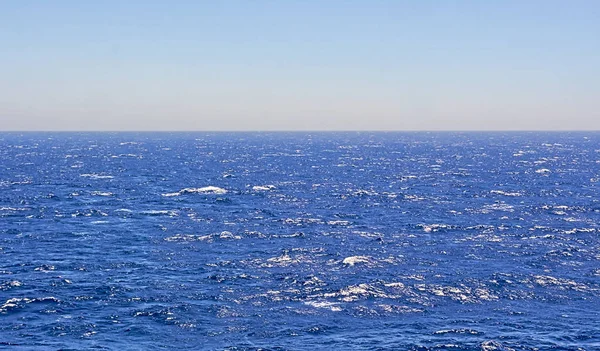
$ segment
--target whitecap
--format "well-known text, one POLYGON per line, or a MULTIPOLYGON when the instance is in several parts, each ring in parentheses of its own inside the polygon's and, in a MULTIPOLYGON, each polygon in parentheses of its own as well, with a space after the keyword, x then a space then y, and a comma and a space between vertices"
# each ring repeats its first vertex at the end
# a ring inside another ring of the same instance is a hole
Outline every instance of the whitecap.
POLYGON ((5 282, 1 284, 0 285, 0 290, 7 290, 14 287, 19 287, 23 285, 22 281, 14 280, 12 281, 5 282))
POLYGON ((212 242, 216 239, 227 240, 240 240, 241 236, 234 234, 228 231, 223 231, 223 232, 215 234, 202 235, 184 234, 177 234, 173 236, 168 237, 163 240, 173 242, 186 242, 201 241, 212 242))
POLYGON ((341 226, 346 226, 350 225, 350 222, 345 220, 332 220, 327 222, 328 225, 341 226))
POLYGON ((92 193, 91 191, 91 195, 96 196, 104 196, 108 197, 109 196, 113 196, 114 194, 110 192, 93 191, 92 193))
POLYGON ((366 283, 361 284, 348 286, 341 289, 337 292, 329 293, 322 295, 329 298, 334 297, 340 298, 343 302, 353 302, 365 297, 392 298, 393 296, 387 294, 382 290, 366 283))
POLYGON ((254 186, 253 185, 252 190, 257 191, 265 191, 274 190, 276 187, 273 185, 265 185, 263 186, 254 186))
POLYGON ((241 239, 241 236, 235 235, 231 232, 227 231, 223 231, 217 236, 221 239, 232 239, 237 240, 241 239))
POLYGON ((198 241, 202 240, 206 240, 210 238, 210 236, 209 235, 205 236, 200 236, 188 234, 176 234, 176 235, 165 238, 164 239, 165 241, 174 242, 198 241))
POLYGON ((177 196, 181 195, 180 192, 177 192, 173 193, 167 193, 161 194, 162 196, 169 197, 177 196))
POLYGON ((173 210, 147 210, 139 212, 144 215, 157 216, 168 215, 166 216, 174 217, 178 216, 178 215, 177 211, 173 210))
POLYGON ((303 283, 304 286, 314 286, 325 285, 325 284, 322 280, 317 277, 313 277, 315 276, 312 277, 304 282, 303 283))
POLYGON ((28 208, 24 208, 6 207, 0 207, 0 211, 24 211, 31 210, 28 208))
POLYGON ((291 218, 287 218, 282 221, 286 224, 295 225, 301 226, 299 225, 308 224, 323 224, 323 220, 316 218, 297 218, 295 219, 291 218))
POLYGON ((495 194, 501 195, 514 197, 521 196, 522 196, 522 193, 518 192, 507 192, 500 190, 491 190, 490 193, 495 194))
POLYGON ((506 347, 504 346, 500 343, 494 340, 489 340, 481 343, 481 350, 484 351, 516 351, 512 348, 506 347))
POLYGON ((27 298, 10 298, 2 305, 0 307, 0 312, 5 312, 9 309, 21 306, 24 303, 28 303, 32 301, 31 299, 27 298))
POLYGON ((55 270, 55 266, 51 265, 45 265, 45 264, 43 265, 35 268, 34 271, 39 271, 44 272, 53 271, 55 270))
POLYGON ((36 298, 32 299, 24 297, 22 298, 12 298, 8 299, 5 303, 0 306, 0 313, 6 312, 10 309, 22 307, 26 304, 37 302, 45 302, 49 301, 57 303, 61 302, 60 300, 54 297, 50 296, 48 297, 36 298))
POLYGON ((332 311, 337 312, 342 311, 342 309, 337 302, 321 301, 304 301, 304 304, 317 308, 328 309, 332 311))
POLYGON ((360 263, 365 263, 367 264, 372 262, 372 258, 368 256, 349 256, 351 257, 347 257, 341 262, 344 264, 351 266, 353 266, 360 263))
POLYGON ((426 198, 415 195, 405 194, 404 197, 405 200, 416 201, 421 201, 426 200, 426 198))
POLYGON ((195 188, 185 188, 180 190, 180 191, 173 193, 166 193, 161 195, 167 197, 168 197, 184 195, 185 194, 195 194, 193 193, 200 194, 226 194, 228 191, 225 189, 219 187, 213 186, 205 186, 207 187, 195 188))
POLYGON ((227 193, 227 190, 219 187, 213 186, 205 186, 207 187, 195 188, 187 188, 180 190, 181 195, 182 194, 193 193, 200 193, 207 194, 205 193, 218 194, 223 194, 227 193))
POLYGON ((448 230, 453 229, 452 225, 445 224, 435 223, 434 224, 430 224, 428 225, 424 224, 420 224, 416 226, 422 228, 424 232, 428 233, 432 232, 436 232, 436 231, 448 229, 448 230))
POLYGON ((352 195, 357 196, 374 196, 378 195, 378 193, 374 191, 360 189, 353 192, 352 195))
POLYGON ((484 205, 482 209, 481 208, 481 213, 489 213, 492 211, 514 212, 514 207, 511 205, 501 202, 503 203, 496 203, 492 204, 484 205))
POLYGON ((90 174, 80 174, 81 177, 87 177, 91 179, 113 179, 114 177, 115 176, 108 175, 104 175, 92 173, 88 173, 90 174))
POLYGON ((280 256, 274 257, 267 259, 268 262, 270 262, 287 265, 288 264, 295 263, 295 262, 287 253, 280 256))
POLYGON ((408 306, 396 305, 384 304, 380 304, 376 306, 382 311, 388 313, 422 313, 423 311, 422 309, 414 308, 412 308, 408 306))
POLYGON ((414 287, 419 291, 427 292, 433 295, 441 297, 447 297, 455 301, 458 301, 462 303, 475 303, 481 301, 488 301, 497 300, 498 296, 495 295, 487 289, 482 287, 474 288, 463 286, 458 287, 454 286, 446 286, 434 285, 418 284, 414 287))
POLYGON ((89 224, 94 224, 94 225, 98 224, 102 224, 111 223, 108 221, 93 221, 89 224))
POLYGON ((467 334, 478 335, 482 334, 481 332, 471 329, 462 328, 460 329, 444 329, 433 332, 437 335, 442 334, 467 334))
POLYGON ((587 290, 587 286, 583 284, 578 283, 572 280, 561 278, 556 278, 551 276, 545 275, 534 275, 531 280, 536 284, 542 286, 557 286, 563 288, 567 288, 579 291, 583 291, 587 290))
POLYGON ((354 231, 351 233, 358 235, 362 237, 369 238, 383 238, 383 234, 381 233, 376 232, 360 231, 354 231))

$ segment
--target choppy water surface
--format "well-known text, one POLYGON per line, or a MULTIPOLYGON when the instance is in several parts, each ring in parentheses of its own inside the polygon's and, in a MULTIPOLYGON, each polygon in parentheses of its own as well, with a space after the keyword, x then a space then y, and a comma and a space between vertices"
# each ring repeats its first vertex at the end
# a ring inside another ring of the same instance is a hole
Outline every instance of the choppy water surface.
POLYGON ((179 349, 234 350, 600 350, 600 133, 411 133, 138 134, 0 133, 0 347, 18 350, 96 349, 127 350, 179 349))

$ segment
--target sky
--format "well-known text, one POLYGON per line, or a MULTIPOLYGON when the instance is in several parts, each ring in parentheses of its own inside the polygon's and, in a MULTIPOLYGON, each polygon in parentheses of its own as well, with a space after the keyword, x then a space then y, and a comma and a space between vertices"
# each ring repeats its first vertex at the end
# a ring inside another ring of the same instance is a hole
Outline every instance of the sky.
POLYGON ((129 131, 133 130, 184 131, 361 130, 600 130, 600 1, 506 0, 501 1, 401 0, 284 0, 160 1, 0 0, 0 130, 129 131))

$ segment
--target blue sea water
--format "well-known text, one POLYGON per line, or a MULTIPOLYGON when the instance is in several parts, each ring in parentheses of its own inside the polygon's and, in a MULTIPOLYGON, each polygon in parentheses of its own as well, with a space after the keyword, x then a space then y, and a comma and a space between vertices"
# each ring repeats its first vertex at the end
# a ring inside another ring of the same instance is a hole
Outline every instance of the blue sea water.
POLYGON ((567 350, 600 350, 600 133, 0 133, 0 347, 9 350, 567 350))

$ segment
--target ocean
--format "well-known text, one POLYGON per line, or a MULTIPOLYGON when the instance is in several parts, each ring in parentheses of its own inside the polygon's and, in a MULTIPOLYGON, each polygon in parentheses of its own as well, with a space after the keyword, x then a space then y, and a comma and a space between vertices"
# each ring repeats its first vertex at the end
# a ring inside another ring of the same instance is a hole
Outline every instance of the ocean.
POLYGON ((600 132, 419 133, 280 133, 0 133, 0 350, 574 350, 600 350, 600 132))

